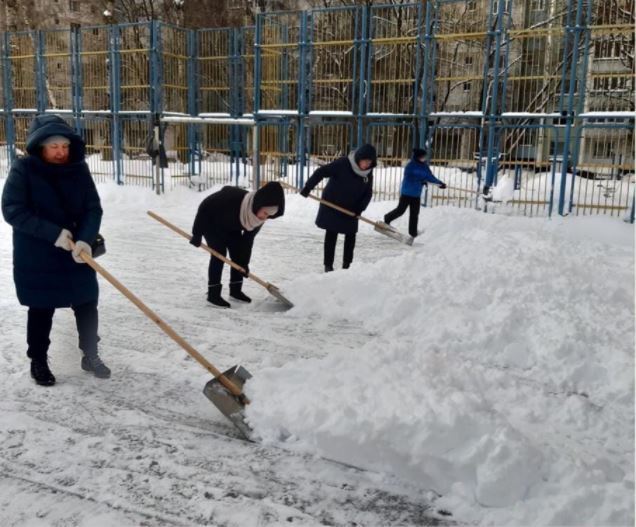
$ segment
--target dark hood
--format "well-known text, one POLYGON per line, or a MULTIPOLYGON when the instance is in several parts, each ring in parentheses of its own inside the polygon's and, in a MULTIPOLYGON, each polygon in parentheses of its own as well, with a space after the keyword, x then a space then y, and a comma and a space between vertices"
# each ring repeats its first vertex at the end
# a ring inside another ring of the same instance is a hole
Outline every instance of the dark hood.
POLYGON ((66 137, 70 140, 70 155, 69 162, 72 163, 85 160, 85 144, 83 140, 62 118, 57 115, 49 114, 43 114, 35 117, 31 124, 27 135, 26 146, 26 150, 30 155, 39 157, 40 153, 40 144, 46 138, 55 135, 60 135, 66 137))
POLYGON ((260 188, 255 194, 252 209, 253 213, 256 214, 260 208, 270 206, 277 206, 278 210, 276 214, 270 217, 270 219, 276 218, 281 216, 284 214, 285 202, 285 195, 282 187, 279 182, 270 181, 260 188))
POLYGON ((372 164, 370 168, 375 168, 377 165, 377 155, 376 150, 374 146, 370 144, 364 144, 357 149, 355 153, 354 158, 355 162, 359 165, 360 160, 364 159, 371 160, 372 164))

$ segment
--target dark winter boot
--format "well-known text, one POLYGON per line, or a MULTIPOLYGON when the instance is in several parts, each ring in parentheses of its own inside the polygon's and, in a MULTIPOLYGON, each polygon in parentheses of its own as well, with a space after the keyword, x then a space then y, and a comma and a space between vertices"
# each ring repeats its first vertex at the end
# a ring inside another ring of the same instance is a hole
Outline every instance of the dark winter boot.
POLYGON ((92 372, 96 377, 104 379, 110 378, 111 372, 109 368, 103 363, 101 359, 97 353, 93 354, 84 354, 81 361, 81 368, 85 371, 92 372))
POLYGON ((351 262, 343 262, 343 264, 342 268, 345 269, 349 269, 349 268, 351 264, 351 262))
POLYGON ((325 273, 332 272, 334 270, 332 265, 325 265, 324 267, 325 273))
POLYGON ((214 305, 218 307, 229 308, 232 306, 229 303, 221 297, 221 291, 222 287, 221 283, 216 285, 210 286, 208 288, 208 294, 207 301, 214 305))
POLYGON ((32 377, 38 385, 47 386, 52 386, 55 384, 56 380, 54 376, 49 368, 48 363, 46 358, 43 359, 37 358, 36 359, 32 359, 31 363, 30 372, 32 377))
POLYGON ((246 295, 242 292, 241 288, 237 287, 234 287, 230 286, 230 296, 233 298, 242 302, 249 303, 252 301, 251 298, 246 295))

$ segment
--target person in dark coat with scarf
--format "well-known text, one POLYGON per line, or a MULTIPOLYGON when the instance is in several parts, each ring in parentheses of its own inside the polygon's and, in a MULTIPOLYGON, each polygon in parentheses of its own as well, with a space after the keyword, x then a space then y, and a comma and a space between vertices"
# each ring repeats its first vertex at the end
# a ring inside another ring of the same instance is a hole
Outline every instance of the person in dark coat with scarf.
POLYGON ((388 226, 394 220, 403 215, 407 208, 409 208, 409 234, 414 238, 419 234, 417 229, 421 202, 421 194, 424 186, 429 183, 437 185, 442 189, 446 189, 446 184, 435 177, 432 173, 426 161, 426 150, 418 148, 413 149, 413 156, 405 168, 400 193, 400 198, 397 207, 384 216, 384 221, 388 226))
POLYGON ((82 251, 92 255, 91 245, 98 233, 102 215, 100 200, 85 158, 85 143, 61 117, 54 115, 43 115, 35 118, 30 127, 26 143, 27 156, 16 160, 11 167, 2 195, 2 212, 5 219, 13 228, 13 266, 16 291, 19 302, 28 307, 27 330, 27 355, 31 360, 31 375, 38 384, 48 386, 55 384, 55 378, 48 365, 49 338, 55 308, 71 307, 74 311, 79 337, 79 347, 83 352, 81 367, 101 378, 110 377, 110 371, 103 363, 98 354, 98 287, 95 271, 83 262, 80 256, 82 251))
MULTIPOLYGON (((325 178, 329 179, 322 193, 322 199, 326 200, 352 212, 359 216, 367 207, 372 198, 373 176, 373 169, 377 164, 377 156, 375 148, 369 144, 365 144, 349 154, 317 169, 307 181, 300 193, 304 198, 325 178)), ((325 230, 324 249, 324 264, 325 272, 333 271, 335 252, 338 234, 344 234, 343 269, 348 269, 353 260, 359 218, 348 215, 321 203, 315 223, 318 227, 325 230)))
MULTIPOLYGON (((254 240, 266 220, 280 217, 284 214, 285 200, 283 188, 278 182, 269 182, 256 191, 249 191, 237 187, 227 186, 205 198, 200 205, 194 221, 190 243, 199 248, 203 236, 208 246, 225 256, 228 251, 231 260, 244 268, 249 276, 249 267, 254 240)), ((208 301, 215 306, 229 308, 231 304, 221 297, 222 284, 221 279, 224 262, 211 255, 208 270, 208 301)), ((230 297, 243 302, 251 302, 250 298, 242 292, 244 274, 231 267, 230 278, 230 297)))

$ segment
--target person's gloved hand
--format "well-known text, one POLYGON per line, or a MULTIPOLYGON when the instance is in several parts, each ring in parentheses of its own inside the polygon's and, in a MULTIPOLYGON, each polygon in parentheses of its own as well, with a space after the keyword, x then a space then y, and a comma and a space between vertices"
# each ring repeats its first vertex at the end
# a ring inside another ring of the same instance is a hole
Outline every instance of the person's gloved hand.
POLYGON ((307 198, 310 193, 310 190, 305 187, 300 191, 300 195, 306 198, 307 198))
POLYGON ((245 270, 245 276, 249 275, 250 271, 249 270, 249 265, 247 264, 243 264, 242 266, 245 270))
POLYGON ((190 240, 189 243, 196 247, 200 247, 201 245, 202 239, 201 235, 193 235, 190 240))
POLYGON ((439 186, 440 189, 446 189, 447 187, 448 186, 444 183, 441 183, 439 186))
POLYGON ((75 243, 75 246, 72 251, 72 255, 75 262, 79 264, 84 264, 85 262, 80 256, 80 252, 84 252, 92 257, 92 250, 91 246, 87 243, 81 240, 80 240, 75 243))
POLYGON ((73 239, 72 233, 66 229, 62 229, 58 237, 54 243, 55 246, 67 251, 71 251, 72 249, 70 243, 73 239))

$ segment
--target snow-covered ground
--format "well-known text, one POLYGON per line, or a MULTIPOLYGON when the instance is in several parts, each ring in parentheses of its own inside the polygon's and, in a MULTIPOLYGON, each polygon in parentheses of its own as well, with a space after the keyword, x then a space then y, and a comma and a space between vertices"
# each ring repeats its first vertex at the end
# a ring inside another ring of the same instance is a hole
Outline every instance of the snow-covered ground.
MULTIPOLYGON (((245 290, 255 302, 220 311, 205 305, 207 256, 144 214, 150 208, 187 231, 203 194, 182 187, 158 198, 147 189, 99 184, 105 212, 102 229, 109 252, 99 262, 221 370, 239 362, 255 376, 245 387, 252 401, 246 413, 261 442, 247 443, 201 392, 210 375, 109 284, 101 280, 100 316, 101 354, 114 371, 111 380, 98 380, 80 370, 75 325, 70 309, 56 312, 49 358, 59 383, 53 388, 36 387, 29 376, 25 348, 26 309, 18 305, 12 285, 10 227, 0 223, 0 375, 0 525, 366 525, 423 525, 440 521, 487 525, 634 525, 634 226, 610 218, 522 218, 444 207, 421 210, 420 227, 426 230, 410 248, 361 225, 353 268, 322 275, 322 232, 313 225, 317 203, 289 195, 285 217, 267 223, 257 238, 250 270, 278 286, 297 306, 286 312, 262 287, 247 281, 245 290)), ((396 202, 373 202, 366 214, 380 219, 396 202)), ((405 231, 407 215, 393 224, 405 231)))

